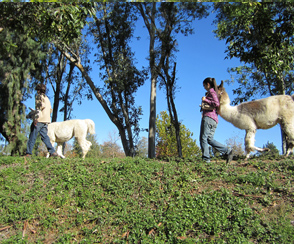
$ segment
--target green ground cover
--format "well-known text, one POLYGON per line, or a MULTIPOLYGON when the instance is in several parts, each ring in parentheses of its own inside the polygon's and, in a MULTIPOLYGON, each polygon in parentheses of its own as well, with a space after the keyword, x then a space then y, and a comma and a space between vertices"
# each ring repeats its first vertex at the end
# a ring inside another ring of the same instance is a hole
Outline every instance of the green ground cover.
POLYGON ((161 161, 136 158, 114 159, 58 159, 10 157, 1 156, 0 161, 0 243, 233 243, 294 243, 294 214, 293 201, 294 159, 275 158, 271 159, 261 158, 252 159, 247 162, 240 160, 227 165, 220 159, 208 165, 200 160, 161 161))

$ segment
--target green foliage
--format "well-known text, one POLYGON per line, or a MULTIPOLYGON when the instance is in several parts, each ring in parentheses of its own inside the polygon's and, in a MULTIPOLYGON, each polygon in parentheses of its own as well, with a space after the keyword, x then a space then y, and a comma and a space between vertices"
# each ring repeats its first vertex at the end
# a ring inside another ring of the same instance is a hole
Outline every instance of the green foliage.
POLYGON ((37 37, 44 42, 63 42, 67 44, 71 43, 73 39, 79 37, 87 21, 86 18, 92 14, 94 3, 86 3, 81 4, 69 3, 67 4, 54 2, 48 3, 43 2, 41 3, 35 3, 31 4, 27 3, 6 3, 0 5, 0 10, 2 17, 0 21, 0 27, 6 26, 4 27, 12 28, 20 32, 26 32, 31 37, 37 37))
POLYGON ((280 155, 280 153, 276 146, 275 147, 274 143, 267 142, 263 147, 264 148, 268 148, 269 150, 270 151, 265 151, 258 154, 259 155, 272 157, 276 157, 276 156, 280 155))
POLYGON ((273 142, 269 143, 271 142, 267 142, 267 144, 265 144, 263 148, 267 148, 271 150, 267 152, 264 153, 267 154, 274 155, 278 155, 280 154, 279 151, 273 142))
MULTIPOLYGON (((157 115, 156 126, 156 133, 157 137, 156 152, 157 157, 161 158, 164 157, 177 157, 177 145, 174 127, 171 124, 169 115, 166 111, 162 111, 158 117, 157 115)), ((182 123, 180 126, 180 135, 182 146, 182 153, 184 158, 189 158, 196 157, 201 155, 201 149, 197 146, 196 141, 192 139, 193 134, 182 123)))
POLYGON ((230 70, 236 74, 240 87, 233 92, 239 95, 235 102, 236 103, 245 101, 254 96, 260 98, 260 95, 271 94, 269 95, 284 94, 291 94, 293 88, 292 84, 293 76, 293 55, 294 47, 293 43, 294 25, 292 19, 294 12, 294 7, 292 3, 288 2, 258 3, 218 3, 215 5, 217 12, 217 17, 215 21, 217 28, 215 32, 219 38, 226 40, 227 46, 226 54, 228 58, 238 57, 245 65, 230 70))
MULTIPOLYGON (((88 152, 86 156, 86 158, 95 158, 100 157, 102 152, 101 151, 101 147, 97 141, 96 135, 87 134, 86 139, 92 143, 91 147, 88 152)), ((78 157, 82 157, 82 150, 79 144, 78 143, 77 139, 74 137, 73 143, 73 147, 72 151, 73 155, 77 156, 78 157)))
POLYGON ((6 30, 0 32, 0 40, 8 45, 1 46, 0 51, 0 83, 1 89, 0 110, 1 124, 4 120, 4 134, 9 143, 9 148, 12 155, 19 154, 17 155, 23 154, 26 146, 26 139, 23 127, 25 120, 25 107, 23 103, 28 97, 28 85, 27 81, 32 74, 37 68, 36 60, 40 60, 43 56, 38 44, 24 33, 6 30), (14 44, 9 46, 7 43, 14 44))
POLYGON ((97 139, 96 135, 92 135, 88 134, 86 138, 86 139, 92 143, 91 147, 86 156, 86 157, 91 158, 99 158, 97 157, 101 156, 101 148, 98 142, 97 143, 97 139))
POLYGON ((219 161, 208 165, 199 160, 162 162, 137 158, 113 159, 106 162, 91 158, 83 160, 77 159, 59 159, 7 157, 2 156, 0 162, 0 228, 5 228, 5 234, 0 237, 1 243, 42 243, 46 242, 67 243, 75 242, 82 243, 230 243, 291 243, 294 237, 292 200, 294 195, 293 181, 294 163, 293 159, 280 159, 268 161, 257 159, 251 160, 245 165, 240 162, 228 166, 219 161))
POLYGON ((102 145, 101 143, 101 156, 105 158, 112 158, 121 157, 125 157, 125 155, 121 148, 121 147, 116 141, 108 140, 109 141, 105 141, 102 145))

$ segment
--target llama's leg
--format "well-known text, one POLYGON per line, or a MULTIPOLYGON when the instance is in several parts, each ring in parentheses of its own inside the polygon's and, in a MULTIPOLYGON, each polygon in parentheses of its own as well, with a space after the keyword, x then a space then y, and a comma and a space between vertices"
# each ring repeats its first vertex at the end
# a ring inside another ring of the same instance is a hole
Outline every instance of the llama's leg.
POLYGON ((245 143, 246 159, 247 160, 250 156, 250 152, 255 150, 252 148, 254 147, 255 135, 255 131, 252 131, 246 130, 245 143))
POLYGON ((86 155, 90 149, 90 148, 92 144, 90 141, 85 140, 85 145, 86 145, 84 150, 83 151, 83 157, 84 159, 86 155))
POLYGON ((58 143, 56 152, 58 155, 59 156, 62 158, 66 158, 65 157, 62 153, 62 143, 58 143))
POLYGON ((256 130, 246 130, 245 143, 246 154, 246 158, 247 160, 250 156, 250 152, 255 151, 263 152, 264 151, 268 151, 271 149, 265 148, 261 148, 254 146, 255 140, 255 138, 256 130))
POLYGON ((287 157, 292 153, 293 155, 293 144, 289 143, 288 145, 287 154, 286 152, 286 157, 287 157))
POLYGON ((84 159, 92 144, 91 142, 85 139, 76 138, 82 150, 83 154, 82 158, 84 159))
POLYGON ((290 118, 292 119, 288 122, 289 123, 285 122, 282 124, 281 125, 282 129, 284 132, 286 136, 286 140, 288 145, 288 148, 285 156, 287 157, 288 156, 292 153, 293 153, 294 143, 294 129, 293 118, 290 118))

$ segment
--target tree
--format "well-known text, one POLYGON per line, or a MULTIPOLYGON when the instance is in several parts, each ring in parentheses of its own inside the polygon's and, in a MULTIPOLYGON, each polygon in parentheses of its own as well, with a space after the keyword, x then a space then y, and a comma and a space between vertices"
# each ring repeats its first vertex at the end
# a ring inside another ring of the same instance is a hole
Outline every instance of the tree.
MULTIPOLYGON (((174 127, 171 124, 170 117, 166 111, 162 111, 158 117, 157 115, 156 126, 156 132, 157 136, 156 141, 157 141, 156 146, 156 155, 158 158, 167 157, 176 157, 178 156, 176 148, 177 148, 177 145, 174 127)), ((197 146, 196 141, 192 139, 193 134, 182 124, 180 126, 181 143, 182 145, 183 158, 196 157, 201 155, 201 149, 197 146)))
POLYGON ((270 149, 270 150, 262 152, 258 152, 257 155, 259 156, 263 155, 261 156, 276 156, 280 155, 280 153, 276 146, 275 147, 274 143, 271 142, 270 144, 269 140, 263 147, 263 148, 267 148, 270 149))
MULTIPOLYGON (((165 71, 161 74, 167 75, 166 71, 169 72, 171 68, 169 62, 171 57, 172 51, 175 51, 175 46, 176 42, 175 35, 180 32, 185 35, 192 33, 192 29, 190 25, 191 21, 197 18, 202 18, 207 14, 206 9, 208 5, 204 5, 200 3, 195 4, 187 2, 175 3, 157 3, 155 2, 151 3, 146 2, 142 3, 137 3, 136 5, 143 19, 149 34, 150 41, 149 42, 149 67, 151 75, 150 111, 149 120, 148 151, 148 158, 155 158, 155 144, 156 122, 156 86, 159 73, 164 67, 165 71)), ((175 106, 172 111, 173 120, 176 127, 178 126, 176 111, 175 112, 175 106)))
POLYGON ((72 151, 73 155, 78 157, 82 157, 82 151, 81 147, 80 147, 78 142, 76 138, 74 137, 73 145, 73 149, 72 151))
POLYGON ((136 155, 136 156, 143 157, 148 157, 148 141, 146 137, 142 137, 137 144, 136 155))
POLYGON ((101 156, 104 157, 109 158, 120 157, 124 157, 124 154, 117 142, 119 140, 119 136, 118 136, 116 131, 114 129, 112 132, 108 134, 108 140, 103 142, 102 146, 101 144, 101 149, 102 153, 101 156))
POLYGON ((243 148, 244 143, 243 143, 242 139, 237 136, 235 136, 226 140, 226 145, 233 150, 234 154, 234 156, 243 156, 245 155, 244 146, 243 148))
MULTIPOLYGON (((260 91, 267 91, 270 95, 281 94, 285 94, 289 85, 284 78, 293 70, 293 55, 294 47, 293 43, 294 25, 292 21, 292 17, 294 12, 294 5, 286 2, 272 3, 220 3, 215 5, 218 13, 215 23, 218 23, 218 29, 214 31, 220 39, 225 39, 228 45, 226 52, 228 58, 236 57, 253 69, 255 69, 264 80, 258 79, 261 85, 257 90, 254 86, 250 87, 250 92, 238 89, 238 95, 246 92, 244 99, 248 99, 256 94, 260 95, 260 91)), ((250 78, 258 78, 256 76, 250 78)))
POLYGON ((101 157, 108 158, 121 158, 125 156, 121 148, 117 143, 113 143, 110 141, 105 141, 101 146, 101 152, 102 150, 101 157))
POLYGON ((178 118, 177 112, 174 100, 175 100, 175 92, 176 86, 175 87, 176 76, 176 64, 175 62, 172 74, 171 76, 169 73, 169 60, 167 60, 167 64, 163 65, 163 68, 164 74, 158 73, 161 78, 165 88, 166 92, 166 96, 169 114, 170 114, 171 123, 175 130, 176 135, 177 147, 178 156, 182 159, 182 147, 180 137, 180 124, 178 118))
MULTIPOLYGON (((56 56, 57 63, 53 65, 53 74, 49 75, 49 71, 47 71, 48 77, 53 89, 54 95, 53 109, 52 116, 52 122, 56 122, 57 120, 58 111, 60 99, 61 92, 61 88, 63 76, 64 75, 67 64, 67 60, 65 56, 57 50, 55 49, 52 54, 54 54, 51 56, 56 56), (54 79, 49 79, 52 77, 54 79), (51 81, 54 80, 54 82, 51 81)), ((50 63, 51 58, 47 59, 50 63)), ((49 68, 49 64, 47 67, 49 68)))
POLYGON ((106 4, 98 4, 97 13, 94 17, 94 21, 90 25, 90 30, 94 37, 94 41, 100 51, 95 61, 99 63, 101 67, 101 77, 104 82, 104 90, 100 89, 107 104, 111 110, 111 114, 108 114, 110 118, 118 128, 126 156, 134 156, 135 152, 135 145, 134 140, 139 134, 139 123, 141 112, 141 107, 135 106, 135 102, 134 95, 138 88, 144 83, 145 77, 145 73, 138 70, 134 64, 134 56, 129 45, 130 40, 133 35, 133 24, 136 18, 133 12, 133 5, 124 3, 106 4))
MULTIPOLYGON (((215 22, 219 26, 215 32, 219 39, 225 39, 228 45, 226 52, 228 58, 238 57, 245 65, 231 70, 239 75, 238 80, 240 87, 233 91, 238 97, 234 103, 245 101, 253 97, 268 94, 272 95, 283 94, 290 94, 293 90, 293 61, 294 45, 293 41, 294 27, 293 20, 294 8, 293 4, 286 2, 275 2, 271 3, 259 2, 249 3, 218 3, 214 6, 218 13, 215 22)), ((285 153, 285 141, 283 136, 283 150, 285 153)))
MULTIPOLYGON (((1 137, 0 139, 4 141, 6 140, 8 143, 9 138, 8 133, 6 133, 4 125, 7 121, 7 116, 6 116, 8 108, 8 99, 7 99, 9 96, 8 90, 5 84, 4 83, 3 85, 1 80, 0 87, 0 131, 1 137)), ((0 80, 4 79, 3 78, 2 76, 0 80)))
POLYGON ((63 149, 63 155, 68 158, 72 157, 73 155, 72 150, 73 152, 73 145, 70 143, 65 143, 65 145, 63 149))
POLYGON ((25 107, 23 103, 29 96, 28 81, 33 75, 38 66, 38 61, 44 58, 44 54, 41 50, 39 44, 22 32, 18 31, 18 32, 6 28, 0 32, 0 40, 3 44, 0 49, 0 78, 1 96, 0 103, 1 121, 0 119, 1 132, 8 142, 11 151, 11 155, 18 155, 23 154, 26 147, 26 139, 23 127, 25 120, 25 107))
POLYGON ((92 144, 91 148, 87 154, 86 157, 91 158, 96 158, 101 156, 101 147, 97 141, 96 135, 90 135, 90 133, 87 137, 87 140, 91 142, 92 144))

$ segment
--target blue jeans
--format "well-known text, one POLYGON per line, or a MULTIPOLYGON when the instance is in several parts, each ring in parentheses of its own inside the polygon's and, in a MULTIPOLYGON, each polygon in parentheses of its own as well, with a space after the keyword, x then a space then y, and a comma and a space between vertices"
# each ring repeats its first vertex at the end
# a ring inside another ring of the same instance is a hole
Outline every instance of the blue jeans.
POLYGON ((217 125, 216 121, 209 117, 205 116, 206 117, 203 117, 201 122, 200 137, 200 144, 202 152, 202 159, 208 162, 210 161, 209 146, 207 145, 210 145, 218 151, 223 154, 228 154, 229 150, 227 147, 213 139, 215 131, 217 127, 217 125))
POLYGON ((48 129, 48 125, 47 124, 38 122, 36 126, 35 126, 33 122, 31 125, 29 139, 27 143, 27 149, 26 153, 31 155, 33 150, 34 145, 38 135, 38 133, 40 133, 42 141, 43 141, 47 148, 50 154, 54 153, 55 151, 55 150, 51 143, 47 133, 48 129))

